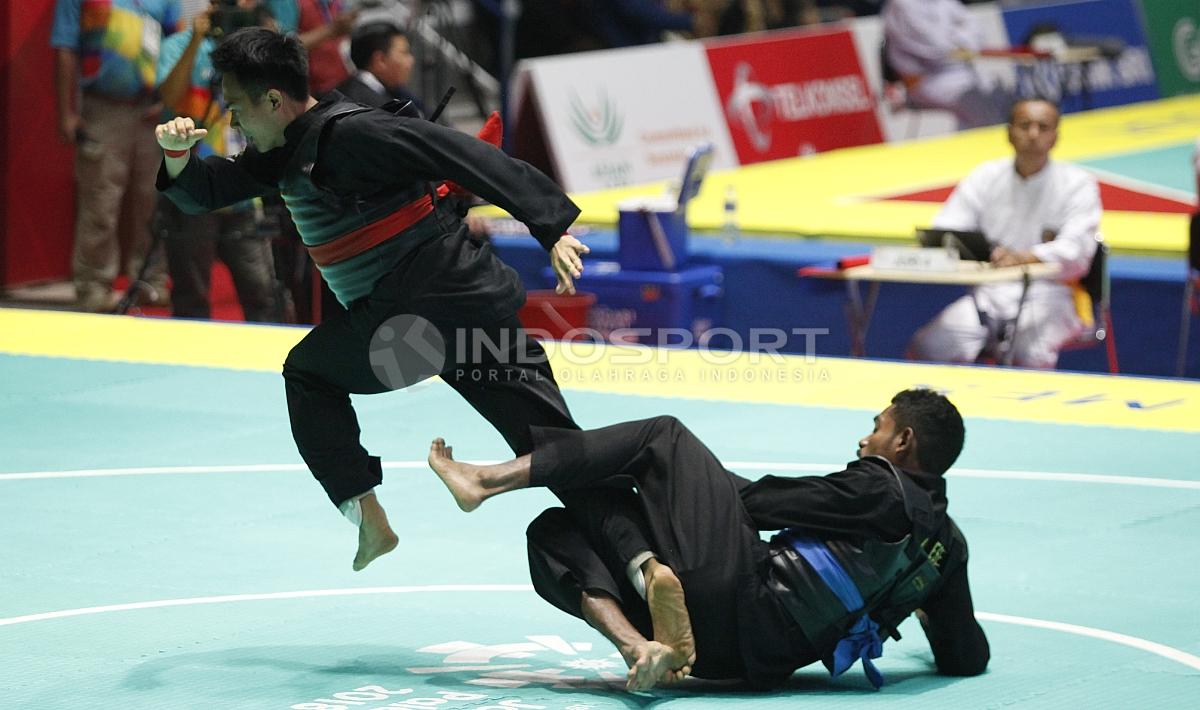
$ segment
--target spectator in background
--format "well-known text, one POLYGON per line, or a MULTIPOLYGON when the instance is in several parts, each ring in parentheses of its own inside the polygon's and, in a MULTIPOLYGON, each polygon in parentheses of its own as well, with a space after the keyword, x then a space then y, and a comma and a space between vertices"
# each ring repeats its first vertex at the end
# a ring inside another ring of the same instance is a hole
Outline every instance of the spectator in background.
POLYGON ((882 11, 885 37, 885 60, 902 79, 907 90, 908 104, 913 108, 943 109, 954 114, 961 129, 997 124, 1004 120, 1004 107, 1008 100, 1001 89, 988 87, 969 60, 982 46, 982 29, 960 0, 888 0, 882 11))
MULTIPOLYGON (((277 304, 273 258, 269 241, 259 235, 256 203, 250 199, 213 212, 187 217, 166 196, 159 196, 154 227, 164 233, 168 265, 173 284, 172 314, 178 317, 207 319, 211 317, 210 286, 214 257, 219 256, 229 269, 246 321, 277 321, 283 318, 277 304)), ((245 25, 275 26, 270 14, 258 0, 236 0, 236 5, 214 3, 193 18, 190 28, 167 39, 162 45, 158 65, 159 91, 166 108, 166 118, 186 115, 209 130, 206 139, 194 148, 200 159, 212 155, 232 157, 246 149, 244 138, 230 126, 229 115, 217 99, 219 77, 215 74, 210 57, 219 37, 245 25)))
MULTIPOLYGON (((174 32, 181 22, 178 0, 113 0, 103 3, 57 0, 50 41, 56 53, 56 91, 60 138, 76 147, 77 214, 72 270, 78 308, 91 312, 108 312, 112 306, 112 284, 121 267, 121 240, 118 235, 119 219, 125 206, 130 230, 125 270, 131 278, 139 273, 149 250, 149 224, 155 201, 154 181, 161 153, 155 141, 147 139, 148 127, 156 123, 161 109, 154 95, 155 70, 161 38, 174 32)), ((144 275, 153 292, 148 300, 162 304, 167 301, 166 274, 160 259, 154 259, 144 275)))
POLYGON ((352 33, 350 55, 358 72, 338 85, 337 90, 353 101, 373 107, 380 107, 392 100, 411 101, 418 112, 425 113, 419 101, 406 87, 414 62, 407 37, 397 26, 388 22, 371 22, 358 28, 352 33))
POLYGON ((691 11, 674 11, 657 0, 576 0, 585 20, 585 25, 597 36, 604 47, 615 48, 650 44, 662 41, 665 31, 685 32, 697 37, 713 36, 717 31, 717 11, 712 2, 699 2, 691 11))
POLYGON ((716 1, 724 6, 720 13, 718 34, 725 35, 811 25, 848 19, 857 16, 878 14, 883 0, 728 0, 724 2, 716 1))
POLYGON ((720 11, 717 32, 720 36, 767 30, 817 23, 821 21, 820 12, 815 0, 732 0, 724 4, 724 8, 720 11))
POLYGON ((266 5, 276 19, 281 32, 297 34, 300 41, 308 53, 311 95, 319 98, 347 79, 350 74, 343 52, 343 44, 352 31, 359 15, 358 9, 346 11, 342 0, 269 0, 266 5))
MULTIPOLYGON (((1060 281, 1034 281, 1029 287, 1011 346, 1015 365, 1042 368, 1055 368, 1061 346, 1082 330, 1071 281, 1086 275, 1095 252, 1102 209, 1096 180, 1080 168, 1050 160, 1049 153, 1056 143, 1059 111, 1051 102, 1038 99, 1021 100, 1013 107, 1007 133, 1016 157, 989 161, 975 169, 956 188, 933 222, 935 228, 982 231, 993 246, 991 261, 996 267, 1042 262, 1061 265, 1060 281)), ((919 359, 963 363, 975 362, 987 344, 999 338, 1003 324, 1015 318, 1021 301, 1022 283, 1010 282, 977 287, 972 294, 956 300, 916 334, 909 345, 910 355, 919 359)))

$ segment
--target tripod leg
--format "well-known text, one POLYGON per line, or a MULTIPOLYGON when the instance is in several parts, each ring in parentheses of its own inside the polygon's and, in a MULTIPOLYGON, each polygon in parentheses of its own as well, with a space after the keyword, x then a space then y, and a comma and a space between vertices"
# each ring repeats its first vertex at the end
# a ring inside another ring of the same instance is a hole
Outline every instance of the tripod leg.
POLYGON ((151 223, 148 227, 151 233, 151 241, 137 275, 130 283, 122 297, 114 307, 111 313, 119 315, 126 315, 130 308, 136 303, 140 293, 149 293, 153 291, 153 287, 144 280, 151 266, 164 236, 165 228, 151 223))

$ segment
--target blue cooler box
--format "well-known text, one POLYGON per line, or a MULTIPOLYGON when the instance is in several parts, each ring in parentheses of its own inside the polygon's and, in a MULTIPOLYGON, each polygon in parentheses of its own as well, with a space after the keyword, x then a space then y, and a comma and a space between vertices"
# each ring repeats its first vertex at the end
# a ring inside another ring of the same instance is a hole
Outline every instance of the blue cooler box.
POLYGON ((675 271, 683 267, 688 257, 688 227, 684 211, 677 210, 675 198, 660 197, 656 198, 635 198, 618 203, 618 252, 617 259, 621 269, 643 271, 675 271))
MULTIPOLYGON (((617 340, 652 345, 680 346, 695 343, 706 333, 719 325, 723 293, 723 272, 720 266, 694 266, 675 271, 638 271, 622 269, 617 262, 586 262, 584 275, 576 281, 576 290, 595 294, 597 298, 589 313, 589 327, 597 331, 605 340, 613 340, 613 332, 622 329, 650 329, 648 334, 617 334, 617 340), (691 333, 692 343, 680 342, 684 336, 657 332, 662 328, 680 329, 691 333)), ((552 268, 542 271, 548 287, 552 288, 556 282, 552 268)))

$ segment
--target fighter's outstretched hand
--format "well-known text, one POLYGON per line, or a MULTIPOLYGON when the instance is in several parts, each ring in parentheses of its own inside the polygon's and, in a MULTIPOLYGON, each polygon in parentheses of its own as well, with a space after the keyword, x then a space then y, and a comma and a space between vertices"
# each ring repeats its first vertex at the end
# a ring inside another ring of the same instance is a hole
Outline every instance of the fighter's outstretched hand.
POLYGON ((555 244, 550 253, 551 264, 557 277, 556 294, 575 294, 574 280, 582 276, 583 266, 582 255, 590 253, 590 249, 574 237, 568 234, 563 234, 555 244))
POLYGON ((165 150, 187 150, 205 138, 208 130, 201 128, 196 128, 193 119, 185 117, 177 117, 155 127, 155 134, 158 144, 165 150))

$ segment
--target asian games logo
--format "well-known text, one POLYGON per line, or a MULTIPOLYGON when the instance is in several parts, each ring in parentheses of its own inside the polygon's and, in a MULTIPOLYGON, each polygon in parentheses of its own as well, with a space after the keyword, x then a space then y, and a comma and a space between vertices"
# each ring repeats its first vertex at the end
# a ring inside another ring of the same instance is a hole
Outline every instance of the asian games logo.
POLYGON ((602 89, 596 104, 592 106, 585 105, 584 101, 573 90, 570 97, 570 120, 578 135, 587 143, 594 146, 605 146, 614 144, 620 136, 623 125, 623 118, 617 110, 614 103, 602 89))
POLYGON ((463 641, 453 641, 419 648, 418 652, 442 656, 440 665, 408 668, 409 673, 426 675, 460 673, 472 676, 463 682, 471 685, 511 689, 537 684, 558 688, 571 688, 603 686, 624 688, 627 669, 618 652, 602 655, 594 653, 591 642, 570 642, 557 635, 530 635, 522 642, 487 645, 463 641))
POLYGON ((1190 81, 1200 81, 1200 34, 1193 19, 1189 17, 1183 17, 1176 23, 1173 33, 1173 47, 1176 58, 1182 72, 1190 81))
POLYGON ((733 88, 726 103, 727 114, 741 126, 758 152, 766 152, 771 146, 771 133, 770 128, 774 115, 771 93, 767 86, 754 80, 752 66, 746 62, 739 62, 735 67, 733 88))

